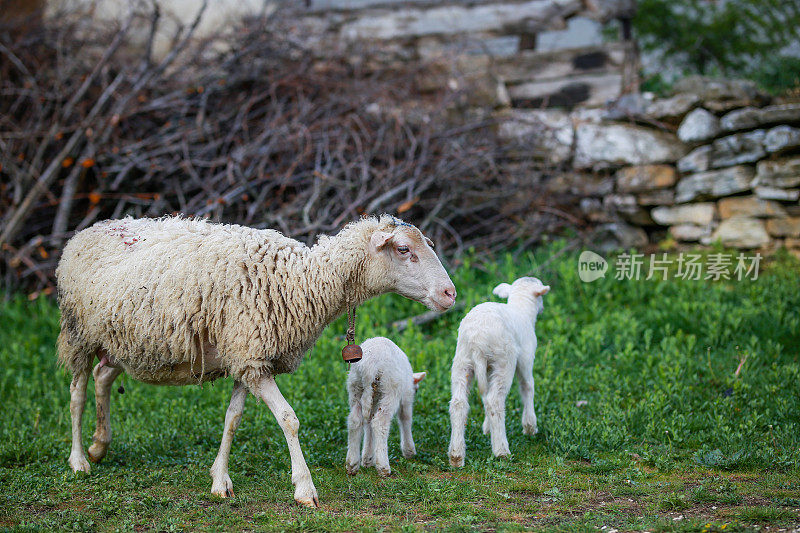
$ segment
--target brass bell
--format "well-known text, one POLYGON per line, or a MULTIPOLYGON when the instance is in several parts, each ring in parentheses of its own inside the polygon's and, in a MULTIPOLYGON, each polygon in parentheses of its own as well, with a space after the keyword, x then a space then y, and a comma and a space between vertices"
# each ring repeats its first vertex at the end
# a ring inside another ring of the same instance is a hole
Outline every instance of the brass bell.
POLYGON ((342 353, 343 360, 347 363, 354 363, 360 361, 362 358, 362 350, 360 346, 356 344, 348 344, 343 348, 342 353))

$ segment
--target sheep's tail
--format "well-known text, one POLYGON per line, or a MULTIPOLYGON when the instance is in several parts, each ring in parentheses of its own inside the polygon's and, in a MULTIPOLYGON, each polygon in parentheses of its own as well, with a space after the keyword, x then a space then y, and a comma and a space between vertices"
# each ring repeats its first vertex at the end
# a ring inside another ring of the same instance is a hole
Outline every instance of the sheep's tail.
POLYGON ((71 334, 66 326, 63 323, 58 337, 57 344, 57 351, 58 365, 69 370, 75 376, 90 370, 93 362, 94 354, 92 350, 84 344, 77 341, 74 335, 71 334))
POLYGON ((482 354, 476 354, 473 360, 475 380, 480 394, 483 399, 488 389, 487 366, 487 358, 482 354))
POLYGON ((379 405, 381 393, 380 384, 381 377, 379 373, 369 386, 365 387, 362 396, 362 411, 364 418, 368 421, 372 421, 379 405))

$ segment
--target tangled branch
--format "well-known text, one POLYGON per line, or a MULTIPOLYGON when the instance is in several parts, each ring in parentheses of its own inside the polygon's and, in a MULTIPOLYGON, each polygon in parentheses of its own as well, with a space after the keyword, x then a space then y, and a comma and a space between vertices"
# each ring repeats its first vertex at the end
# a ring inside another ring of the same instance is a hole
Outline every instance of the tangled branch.
POLYGON ((539 209, 549 201, 538 184, 541 170, 534 159, 506 158, 491 121, 460 112, 464 94, 446 88, 428 93, 418 89, 421 77, 442 75, 436 66, 410 62, 402 67, 364 67, 343 56, 320 60, 287 35, 285 19, 250 20, 226 36, 201 41, 192 37, 203 10, 192 25, 179 31, 168 56, 157 62, 150 57, 159 17, 157 10, 150 14, 144 52, 130 45, 134 14, 110 35, 59 23, 12 42, 7 35, 0 48, 0 150, 0 267, 6 286, 50 290, 61 247, 70 236, 98 220, 126 216, 158 216, 177 213, 263 228, 272 227, 311 244, 319 233, 330 233, 364 213, 391 212, 417 224, 453 256, 470 247, 499 249, 516 242, 534 243, 540 235, 573 223, 560 209, 539 209))

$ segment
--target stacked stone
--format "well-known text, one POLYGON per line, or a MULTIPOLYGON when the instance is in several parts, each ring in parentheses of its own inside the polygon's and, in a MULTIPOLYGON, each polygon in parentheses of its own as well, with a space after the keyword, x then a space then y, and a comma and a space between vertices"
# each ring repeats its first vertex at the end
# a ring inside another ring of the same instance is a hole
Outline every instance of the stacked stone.
POLYGON ((714 80, 692 77, 676 85, 677 94, 669 99, 653 100, 641 95, 624 96, 608 109, 579 109, 569 113, 555 110, 506 110, 499 134, 515 149, 540 151, 545 162, 570 171, 555 173, 548 183, 550 191, 578 196, 581 210, 590 221, 612 224, 621 244, 634 247, 663 237, 665 229, 677 242, 709 244, 720 240, 724 245, 744 249, 771 248, 782 245, 800 254, 800 103, 771 103, 751 82, 714 80))
POLYGON ((438 91, 443 87, 466 88, 459 103, 473 108, 540 107, 599 105, 620 95, 623 88, 637 85, 638 53, 632 41, 602 42, 594 36, 610 20, 630 17, 635 10, 635 0, 309 0, 296 10, 292 33, 321 59, 346 57, 351 64, 366 71, 391 69, 406 73, 409 63, 420 61, 425 68, 415 78, 415 86, 422 92, 438 91))
POLYGON ((800 254, 800 156, 794 155, 800 148, 800 107, 798 103, 763 105, 767 99, 751 85, 741 82, 710 82, 691 78, 678 87, 692 91, 699 99, 698 105, 683 118, 677 131, 678 138, 693 149, 676 163, 682 176, 675 186, 675 206, 663 210, 667 215, 660 222, 669 224, 671 234, 679 241, 699 241, 706 244, 719 240, 725 245, 740 248, 762 248, 784 245, 800 254), (702 217, 689 217, 680 224, 673 224, 668 215, 674 217, 677 206, 697 212, 706 210, 702 217), (711 209, 713 217, 709 222, 707 213, 711 209))

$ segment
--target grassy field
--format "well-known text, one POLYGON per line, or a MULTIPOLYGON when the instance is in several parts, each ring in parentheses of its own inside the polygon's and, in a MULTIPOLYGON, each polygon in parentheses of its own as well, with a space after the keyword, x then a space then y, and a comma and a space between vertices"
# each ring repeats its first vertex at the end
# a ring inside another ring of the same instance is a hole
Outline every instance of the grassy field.
MULTIPOLYGON (((411 461, 401 458, 396 425, 389 439, 393 476, 382 480, 369 468, 350 478, 344 471, 347 406, 345 384, 347 368, 340 358, 344 322, 330 326, 295 375, 278 377, 278 384, 301 420, 300 438, 322 503, 320 510, 304 510, 293 503, 286 441, 268 409, 250 396, 232 449, 230 471, 237 496, 227 501, 211 496, 208 470, 215 456, 232 383, 227 379, 201 387, 159 388, 120 378, 126 393, 112 396, 113 441, 107 458, 87 476, 74 476, 66 462, 69 451, 68 375, 56 368, 54 348, 59 316, 53 301, 13 297, 0 304, 0 396, 3 400, 0 433, 0 528, 19 530, 347 530, 400 529, 608 531, 615 530, 682 531, 789 530, 800 527, 800 263, 781 254, 764 266, 758 281, 617 281, 612 276, 587 284, 577 278, 577 255, 568 252, 536 273, 552 288, 537 326, 539 345, 534 371, 540 435, 523 436, 516 387, 507 404, 511 459, 492 460, 488 440, 480 431, 482 415, 477 394, 473 393, 467 436, 467 465, 459 471, 450 468, 446 457, 449 435, 449 373, 458 322, 466 311, 452 312, 429 324, 395 333, 387 325, 425 310, 397 296, 384 296, 360 308, 357 336, 388 335, 407 352, 415 369, 428 371, 415 403, 414 434, 419 455, 411 461), (734 372, 746 355, 740 374, 734 372)), ((490 299, 493 285, 533 271, 559 248, 558 243, 532 254, 499 257, 490 262, 463 261, 452 269, 460 300, 469 306, 490 299)), ((86 446, 95 427, 92 385, 83 428, 86 446)))

